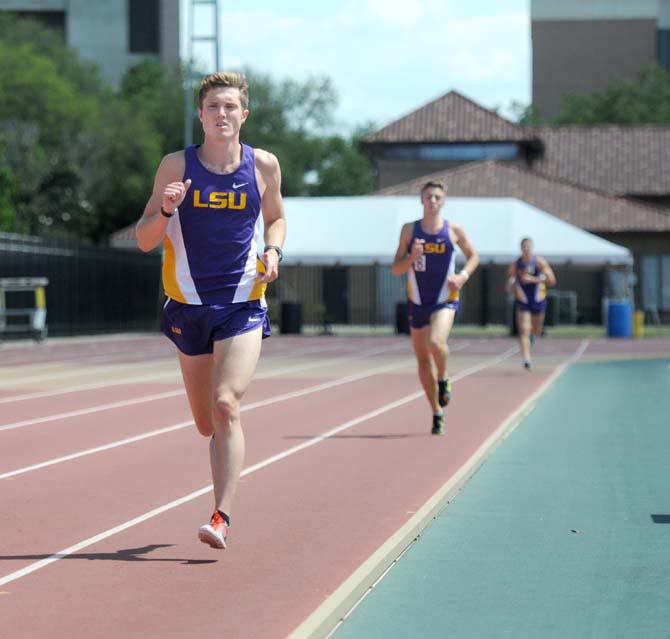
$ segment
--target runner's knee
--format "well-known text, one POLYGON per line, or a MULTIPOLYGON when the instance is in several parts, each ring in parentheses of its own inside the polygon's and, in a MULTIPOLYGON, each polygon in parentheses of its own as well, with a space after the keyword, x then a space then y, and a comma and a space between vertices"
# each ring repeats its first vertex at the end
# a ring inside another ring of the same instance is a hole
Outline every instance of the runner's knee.
POLYGON ((438 338, 431 338, 429 345, 431 350, 434 352, 444 353, 448 353, 448 347, 446 341, 438 338))
POLYGON ((239 413, 239 401, 233 392, 224 392, 217 396, 214 403, 214 409, 216 428, 228 428, 238 419, 239 413))

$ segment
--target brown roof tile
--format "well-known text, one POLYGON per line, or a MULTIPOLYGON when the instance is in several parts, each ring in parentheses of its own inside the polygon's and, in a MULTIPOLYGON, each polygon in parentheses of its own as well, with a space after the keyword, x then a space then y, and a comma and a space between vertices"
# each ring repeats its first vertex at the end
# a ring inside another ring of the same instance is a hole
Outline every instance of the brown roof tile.
POLYGON ((545 147, 543 157, 534 162, 533 169, 546 175, 617 195, 657 195, 670 193, 670 126, 646 125, 627 126, 617 125, 540 127, 534 130, 545 147))
POLYGON ((534 136, 532 130, 515 124, 501 117, 494 112, 484 108, 455 91, 450 92, 403 117, 374 132, 364 136, 362 140, 364 144, 385 143, 419 143, 423 142, 438 143, 472 141, 516 141, 531 140, 534 136))
POLYGON ((456 168, 431 174, 380 190, 375 195, 419 194, 422 184, 431 179, 439 179, 447 184, 449 195, 459 197, 516 197, 567 222, 591 232, 613 232, 670 231, 670 212, 659 207, 643 204, 590 189, 561 180, 553 179, 515 165, 497 160, 469 163, 456 168))

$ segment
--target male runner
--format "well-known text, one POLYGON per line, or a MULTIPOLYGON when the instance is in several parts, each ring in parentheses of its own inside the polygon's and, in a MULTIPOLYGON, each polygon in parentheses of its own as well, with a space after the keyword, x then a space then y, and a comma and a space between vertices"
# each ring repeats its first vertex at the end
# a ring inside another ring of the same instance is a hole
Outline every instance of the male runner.
POLYGON ((546 260, 533 254, 533 241, 529 238, 524 238, 521 242, 522 255, 508 266, 506 292, 515 291, 516 321, 522 354, 524 368, 530 371, 532 366, 530 350, 535 338, 541 336, 544 322, 547 303, 546 296, 546 286, 555 286, 556 280, 554 273, 546 260))
POLYGON ((166 155, 156 173, 153 192, 136 229, 139 248, 146 252, 164 242, 163 286, 168 299, 164 307, 163 331, 176 345, 187 395, 198 431, 208 439, 214 492, 214 512, 209 522, 198 530, 199 539, 214 548, 225 548, 234 494, 244 462, 245 444, 240 422, 240 402, 253 376, 259 356, 262 338, 270 335, 264 291, 268 283, 276 279, 285 235, 285 219, 280 189, 282 172, 274 154, 240 143, 240 130, 248 115, 248 86, 243 74, 222 72, 205 76, 200 86, 198 115, 204 131, 204 144, 166 155), (257 243, 261 212, 264 224, 264 247, 259 260, 257 243))
POLYGON ((447 371, 449 349, 447 342, 459 304, 459 291, 478 266, 479 258, 461 226, 442 217, 441 210, 445 203, 446 189, 442 183, 430 181, 421 188, 421 202, 423 206, 423 218, 403 225, 398 246, 392 266, 393 275, 408 274, 408 307, 411 337, 418 365, 419 378, 433 413, 432 434, 444 435, 444 421, 443 408, 450 402, 452 391, 447 371), (467 260, 459 274, 455 273, 455 246, 460 248, 467 260))

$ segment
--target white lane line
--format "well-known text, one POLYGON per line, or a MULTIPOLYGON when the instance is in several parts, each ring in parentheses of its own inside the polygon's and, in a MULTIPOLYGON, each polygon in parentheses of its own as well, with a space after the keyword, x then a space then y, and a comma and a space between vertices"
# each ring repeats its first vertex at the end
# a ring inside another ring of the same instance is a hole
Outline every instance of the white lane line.
MULTIPOLYGON (((181 374, 177 365, 173 371, 144 375, 128 378, 122 380, 99 382, 67 388, 54 389, 47 391, 42 391, 0 398, 0 404, 29 400, 68 394, 78 392, 142 382, 176 376, 181 380, 181 374)), ((300 370, 304 370, 332 363, 332 361, 327 362, 321 361, 308 364, 298 364, 255 375, 255 379, 263 379, 300 370)), ((388 352, 392 350, 399 350, 399 347, 394 345, 390 348, 378 348, 359 354, 356 358, 366 355, 388 352)), ((159 366, 159 361, 154 363, 159 366)), ((338 358, 340 362, 344 358, 338 358)), ((107 368, 103 372, 111 370, 107 368)), ((4 386, 0 381, 0 387, 4 386)))
POLYGON ((0 382, 0 387, 5 388, 19 386, 23 384, 53 380, 57 380, 79 376, 86 377, 98 373, 105 373, 117 371, 126 371, 131 368, 144 368, 150 366, 154 366, 158 363, 157 361, 128 364, 120 364, 111 366, 80 367, 75 370, 65 366, 61 367, 68 369, 64 371, 43 375, 35 375, 0 382))
POLYGON ((157 379, 161 379, 166 377, 177 376, 181 379, 181 375, 179 369, 175 367, 175 370, 161 373, 151 374, 127 378, 121 380, 100 382, 81 385, 64 389, 55 389, 48 391, 42 391, 8 397, 0 398, 0 404, 15 402, 67 394, 88 390, 92 390, 147 381, 157 379))
POLYGON ((179 390, 166 392, 143 396, 139 398, 109 403, 85 409, 74 410, 43 417, 20 421, 0 426, 0 431, 11 430, 48 422, 95 413, 108 410, 169 398, 184 394, 184 390, 179 390))
MULTIPOLYGON (((57 464, 104 451, 189 427, 194 425, 194 421, 190 420, 135 436, 49 460, 26 467, 0 474, 0 479, 4 479, 57 464)), ((241 408, 241 412, 245 412, 302 396, 359 380, 407 365, 407 360, 379 367, 368 371, 312 386, 299 390, 278 395, 245 405, 241 408)))
MULTIPOLYGON (((0 587, 21 578, 94 544, 137 525, 169 510, 173 509, 208 493, 212 490, 212 484, 143 514, 115 527, 98 534, 31 564, 23 568, 0 578, 0 587)), ((424 396, 423 390, 417 391, 397 400, 340 425, 303 443, 285 450, 243 470, 240 477, 244 477, 259 470, 317 444, 343 431, 401 406, 424 396)), ((453 377, 454 382, 474 373, 499 363, 517 351, 515 347, 496 357, 481 364, 462 371, 453 377)))
POLYGON ((183 422, 167 427, 117 441, 107 444, 74 453, 19 469, 0 474, 0 479, 5 479, 36 470, 82 457, 101 452, 146 439, 178 430, 194 425, 194 422, 192 421, 183 422))
MULTIPOLYGON (((34 425, 49 422, 115 409, 152 401, 156 401, 170 397, 174 397, 185 394, 183 387, 182 389, 147 395, 132 399, 97 405, 87 408, 64 412, 0 425, 0 432, 34 425)), ((337 363, 355 361, 371 355, 388 352, 387 348, 380 347, 359 353, 353 357, 341 357, 302 364, 298 364, 258 375, 255 379, 264 379, 292 372, 319 367, 328 367, 337 363)))
MULTIPOLYGON (((193 421, 191 420, 129 438, 70 454, 26 467, 0 474, 0 480, 68 461, 153 437, 171 432, 194 425, 193 421)), ((324 390, 363 379, 378 374, 408 365, 411 361, 403 360, 360 373, 315 385, 299 390, 286 393, 245 405, 240 409, 244 412, 324 390)), ((461 372, 451 379, 457 381, 461 372)))
MULTIPOLYGON (((67 394, 84 391, 143 382, 167 377, 178 376, 181 381, 181 373, 177 364, 174 371, 138 376, 121 380, 100 382, 62 389, 55 389, 51 390, 0 398, 0 404, 67 394)), ((294 365, 286 367, 267 373, 261 373, 254 378, 261 379, 322 365, 321 361, 316 363, 294 365)), ((107 368, 100 372, 106 373, 114 369, 107 368)))
MULTIPOLYGON (((74 377, 78 375, 86 376, 88 371, 96 372, 100 366, 101 372, 138 368, 160 364, 163 360, 175 361, 171 355, 162 352, 155 353, 160 356, 149 362, 128 362, 109 366, 105 364, 133 355, 137 355, 136 351, 124 351, 120 353, 114 353, 91 355, 86 355, 76 359, 60 361, 55 363, 35 364, 29 364, 25 367, 30 368, 32 374, 19 378, 13 377, 17 371, 9 367, 0 367, 0 388, 15 387, 24 384, 74 377), (3 381, 2 376, 6 373, 14 378, 9 381, 3 381), (72 370, 72 366, 77 366, 77 370, 72 370)), ((291 357, 335 350, 341 350, 341 345, 334 345, 316 346, 293 350, 277 357, 291 357)), ((27 372, 24 368, 23 372, 27 372)))
MULTIPOLYGON (((89 390, 125 385, 132 383, 139 383, 162 378, 177 376, 181 381, 181 373, 178 366, 174 370, 161 373, 150 374, 128 378, 121 380, 100 382, 62 389, 56 389, 25 394, 8 397, 0 398, 0 404, 67 394, 89 390)), ((261 379, 278 375, 321 365, 321 363, 312 363, 305 365, 294 365, 266 373, 257 375, 255 379, 261 379)), ((111 369, 107 368, 102 371, 106 373, 111 369)))
POLYGON ((582 339, 582 340, 577 350, 570 359, 570 362, 573 363, 579 360, 587 349, 590 343, 589 339, 582 339))

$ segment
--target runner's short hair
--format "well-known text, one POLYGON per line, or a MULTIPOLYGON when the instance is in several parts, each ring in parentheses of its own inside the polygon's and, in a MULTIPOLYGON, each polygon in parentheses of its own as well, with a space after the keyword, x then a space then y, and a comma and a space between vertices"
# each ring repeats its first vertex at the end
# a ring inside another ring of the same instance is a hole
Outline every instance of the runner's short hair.
POLYGON ((201 82, 198 97, 201 110, 207 92, 214 88, 229 87, 236 88, 239 90, 242 108, 247 110, 249 102, 249 88, 246 78, 243 73, 233 72, 218 72, 207 75, 201 82))
POLYGON ((432 180, 425 183, 422 187, 420 192, 422 196, 428 188, 438 188, 446 192, 446 188, 445 184, 441 181, 436 180, 432 180))

